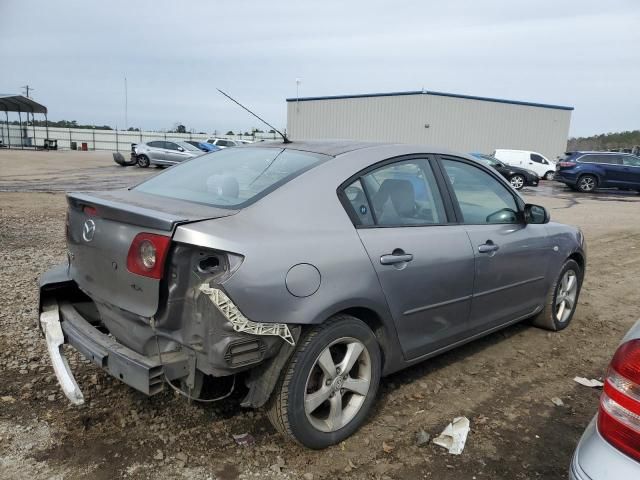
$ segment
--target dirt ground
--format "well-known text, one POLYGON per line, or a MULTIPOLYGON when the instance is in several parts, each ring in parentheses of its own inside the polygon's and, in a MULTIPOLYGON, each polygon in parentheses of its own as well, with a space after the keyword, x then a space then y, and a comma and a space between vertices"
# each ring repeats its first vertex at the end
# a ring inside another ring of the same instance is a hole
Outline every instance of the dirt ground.
POLYGON ((44 343, 36 327, 37 275, 64 259, 64 190, 117 187, 135 183, 154 171, 115 166, 108 153, 92 152, 0 152, 0 479, 150 478, 241 479, 299 478, 466 479, 565 479, 572 452, 582 432, 597 409, 599 391, 575 384, 574 376, 601 378, 618 341, 640 315, 637 285, 640 262, 640 195, 614 192, 580 195, 549 182, 523 192, 529 201, 547 206, 554 220, 581 226, 588 241, 588 270, 578 310, 570 328, 556 335, 522 323, 383 379, 377 405, 365 426, 347 441, 324 451, 310 451, 284 441, 272 428, 262 412, 239 408, 240 393, 219 404, 191 404, 167 390, 150 399, 113 379, 69 350, 71 364, 86 398, 86 405, 74 408, 62 397, 50 365, 44 343), (435 437, 451 420, 464 414, 471 420, 471 429, 463 455, 454 456, 432 443, 416 446, 416 432, 423 430, 435 437), (249 432, 256 440, 252 446, 238 446, 231 435, 249 432), (562 398, 563 406, 553 405, 552 397, 562 398))

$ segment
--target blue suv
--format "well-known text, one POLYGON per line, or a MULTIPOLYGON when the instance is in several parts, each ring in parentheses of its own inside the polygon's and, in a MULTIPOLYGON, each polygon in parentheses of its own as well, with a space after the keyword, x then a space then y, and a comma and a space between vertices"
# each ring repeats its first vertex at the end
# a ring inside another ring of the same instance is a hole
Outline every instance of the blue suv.
POLYGON ((564 183, 571 188, 586 193, 592 192, 597 188, 616 188, 640 191, 640 157, 631 154, 612 152, 598 152, 583 151, 579 152, 567 152, 564 157, 557 162, 554 180, 564 183))

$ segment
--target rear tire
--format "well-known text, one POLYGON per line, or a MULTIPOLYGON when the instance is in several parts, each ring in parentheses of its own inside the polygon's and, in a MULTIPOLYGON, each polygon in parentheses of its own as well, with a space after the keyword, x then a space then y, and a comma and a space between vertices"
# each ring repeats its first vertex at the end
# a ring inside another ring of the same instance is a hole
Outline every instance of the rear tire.
POLYGON ((548 291, 544 309, 531 320, 534 326, 553 331, 560 331, 567 327, 573 318, 581 289, 583 277, 583 273, 580 267, 576 261, 569 259, 564 264, 558 276, 548 291))
POLYGON ((321 449, 340 442, 354 433, 364 422, 375 400, 381 374, 381 354, 377 339, 369 327, 357 318, 342 314, 332 318, 323 324, 314 327, 300 337, 295 351, 281 374, 267 407, 267 416, 278 432, 304 446, 313 449, 321 449))
POLYGON ((583 193, 591 193, 595 191, 598 185, 598 179, 593 175, 583 175, 579 177, 576 185, 578 190, 583 193))
POLYGON ((149 158, 145 155, 139 155, 137 158, 137 165, 141 168, 147 168, 150 166, 150 162, 149 158))

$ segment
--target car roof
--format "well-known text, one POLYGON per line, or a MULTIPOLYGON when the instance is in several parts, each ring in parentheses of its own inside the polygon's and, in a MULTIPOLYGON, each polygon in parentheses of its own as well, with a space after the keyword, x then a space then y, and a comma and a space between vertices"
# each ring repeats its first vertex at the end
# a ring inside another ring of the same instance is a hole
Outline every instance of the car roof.
POLYGON ((608 155, 632 155, 631 153, 623 152, 619 152, 599 151, 572 151, 566 153, 573 154, 589 154, 608 155))
POLYGON ((439 147, 434 147, 427 145, 421 145, 377 142, 334 139, 336 140, 315 140, 291 141, 286 144, 280 141, 258 142, 242 146, 241 148, 284 148, 322 154, 334 157, 350 152, 364 149, 373 148, 397 147, 399 151, 403 150, 407 153, 423 153, 442 154, 459 156, 469 158, 468 154, 450 151, 439 147))

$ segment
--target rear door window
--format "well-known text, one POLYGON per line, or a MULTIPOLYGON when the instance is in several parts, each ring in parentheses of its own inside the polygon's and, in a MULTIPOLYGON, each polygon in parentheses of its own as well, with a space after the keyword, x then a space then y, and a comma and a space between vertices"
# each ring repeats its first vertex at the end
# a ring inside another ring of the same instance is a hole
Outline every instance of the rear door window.
POLYGON ((426 159, 412 159, 389 164, 379 168, 363 176, 362 182, 371 201, 375 219, 377 225, 386 226, 443 224, 447 221, 444 207, 431 166, 426 159))

